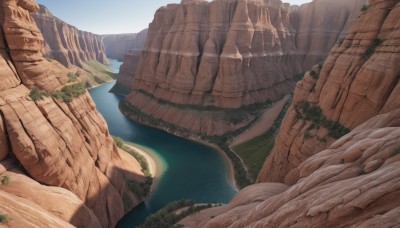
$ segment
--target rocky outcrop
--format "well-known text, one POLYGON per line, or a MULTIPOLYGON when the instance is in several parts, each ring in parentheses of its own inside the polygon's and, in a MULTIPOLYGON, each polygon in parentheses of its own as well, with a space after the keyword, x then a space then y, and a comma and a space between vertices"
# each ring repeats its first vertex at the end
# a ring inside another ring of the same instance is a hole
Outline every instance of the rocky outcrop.
MULTIPOLYGON (((397 98, 399 93, 399 76, 400 68, 397 63, 400 58, 398 50, 398 36, 399 26, 397 22, 398 18, 399 8, 396 1, 373 1, 352 28, 343 43, 335 46, 323 65, 322 69, 315 67, 313 71, 306 74, 303 80, 298 83, 296 87, 293 103, 285 118, 276 141, 276 145, 259 175, 259 181, 284 181, 284 177, 293 169, 310 156, 328 147, 335 139, 329 136, 339 125, 326 126, 319 129, 312 126, 315 120, 310 121, 306 118, 300 118, 298 113, 304 111, 304 105, 308 105, 315 110, 320 109, 322 113, 311 113, 316 117, 322 116, 347 128, 353 129, 375 115, 388 112, 399 107, 400 103, 397 98), (375 23, 370 23, 371 17, 375 23)), ((307 117, 303 112, 300 116, 307 117)), ((308 115, 313 119, 317 118, 308 115)))
POLYGON ((135 76, 136 69, 140 59, 140 55, 141 51, 139 50, 135 50, 131 49, 126 52, 125 58, 123 63, 120 67, 120 69, 116 83, 110 91, 111 92, 122 95, 128 95, 131 91, 131 86, 134 80, 135 76))
POLYGON ((144 29, 138 33, 124 34, 102 35, 102 39, 104 44, 105 50, 107 57, 120 60, 120 61, 124 61, 125 56, 128 50, 142 50, 146 41, 148 29, 144 29))
POLYGON ((345 40, 334 48, 322 67, 317 66, 297 84, 292 105, 283 122, 273 152, 267 160, 259 177, 259 181, 269 182, 250 186, 242 191, 227 205, 202 211, 178 222, 188 227, 394 227, 399 226, 400 190, 400 105, 398 98, 400 87, 400 67, 397 63, 400 59, 400 0, 371 0, 368 7, 363 7, 363 13, 353 26, 345 40), (341 137, 334 132, 340 124, 353 130, 341 137))
POLYGON ((73 26, 68 24, 54 16, 51 13, 47 8, 42 5, 41 4, 39 10, 33 13, 32 16, 44 37, 45 45, 43 51, 45 57, 57 60, 66 67, 70 67, 74 65, 79 67, 83 67, 83 63, 93 60, 96 60, 104 64, 108 63, 105 53, 104 47, 101 36, 80 30, 73 26))
POLYGON ((129 155, 118 150, 109 133, 107 126, 88 93, 83 94, 69 102, 62 101, 53 96, 44 96, 40 99, 33 100, 30 95, 33 88, 50 93, 59 90, 68 84, 68 69, 55 61, 44 58, 41 53, 44 46, 43 36, 29 13, 39 10, 39 6, 32 0, 5 0, 0 2, 0 70, 2 79, 0 83, 0 178, 1 182, 0 191, 1 202, 0 213, 8 215, 9 221, 5 225, 15 227, 26 227, 33 222, 45 227, 67 227, 66 222, 78 227, 93 226, 113 227, 126 211, 139 203, 140 199, 128 189, 127 180, 145 181, 138 162, 129 155), (7 165, 11 162, 16 165, 7 165))
POLYGON ((400 203, 400 182, 399 178, 400 170, 400 140, 400 124, 399 120, 400 108, 391 112, 377 116, 356 128, 349 134, 334 143, 326 150, 320 152, 306 160, 297 167, 291 176, 293 183, 286 191, 283 183, 280 188, 276 183, 264 183, 253 185, 239 192, 232 202, 222 208, 215 208, 206 210, 185 219, 179 223, 191 227, 275 227, 394 227, 400 224, 398 219, 400 203), (242 197, 241 203, 237 202, 236 197, 242 197))
MULTIPOLYGON (((308 69, 325 58, 336 41, 347 32, 348 26, 360 12, 362 0, 318 1, 298 7, 285 4, 278 0, 271 1, 235 0, 218 0, 210 2, 201 0, 191 0, 168 5, 159 9, 150 25, 148 38, 141 55, 132 87, 134 91, 125 99, 129 104, 142 112, 141 116, 145 115, 159 119, 182 129, 208 135, 210 131, 223 134, 237 130, 254 120, 254 116, 246 118, 237 124, 221 122, 221 116, 199 111, 204 105, 222 109, 237 109, 279 100, 294 90, 293 76, 308 69), (188 121, 175 121, 183 118, 188 121)), ((132 118, 141 121, 136 112, 125 110, 132 118)))

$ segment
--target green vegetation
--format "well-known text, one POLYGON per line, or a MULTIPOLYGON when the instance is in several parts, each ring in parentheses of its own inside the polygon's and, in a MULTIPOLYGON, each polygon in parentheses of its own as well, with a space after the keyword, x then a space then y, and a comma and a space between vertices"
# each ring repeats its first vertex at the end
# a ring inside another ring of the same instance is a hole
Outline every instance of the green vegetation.
POLYGON ((161 228, 182 227, 175 224, 189 215, 204 209, 213 207, 213 204, 199 205, 195 205, 193 201, 189 200, 179 200, 181 201, 176 201, 169 204, 162 209, 155 213, 149 216, 142 225, 138 226, 139 228, 143 228, 154 227, 161 228), (181 211, 177 212, 178 209, 182 209, 181 211))
POLYGON ((7 176, 3 176, 1 180, 2 185, 8 185, 10 181, 10 178, 7 176))
POLYGON ((43 97, 47 97, 49 96, 48 93, 40 90, 36 87, 34 87, 31 91, 29 95, 32 99, 33 101, 37 101, 43 99, 43 97))
POLYGON ((142 172, 143 172, 145 176, 145 180, 144 182, 140 182, 130 179, 126 178, 125 180, 127 184, 129 189, 138 197, 143 200, 149 193, 150 192, 153 181, 146 158, 142 155, 129 147, 125 146, 125 144, 124 140, 118 137, 114 136, 113 137, 113 138, 117 146, 128 153, 132 156, 138 161, 142 168, 142 172))
POLYGON ((0 224, 1 224, 5 223, 9 220, 8 215, 4 214, 0 214, 0 224))
MULTIPOLYGON (((303 101, 298 103, 295 107, 296 114, 296 118, 311 122, 312 123, 305 133, 303 138, 307 139, 312 137, 309 131, 323 127, 328 130, 328 136, 332 138, 338 139, 344 135, 350 132, 350 130, 339 123, 335 121, 329 120, 324 116, 321 108, 315 105, 305 101, 303 101), (307 131, 309 132, 307 135, 307 131)), ((323 138, 320 140, 324 140, 323 138)))
POLYGON ((78 76, 74 73, 73 72, 69 72, 68 75, 69 80, 68 83, 77 81, 78 76))
POLYGON ((363 12, 366 12, 368 10, 369 6, 366 4, 364 4, 361 8, 360 10, 363 12))
POLYGON ((263 134, 255 138, 243 143, 238 145, 233 148, 234 152, 241 157, 242 160, 245 164, 253 178, 256 179, 257 175, 261 169, 264 162, 270 153, 273 148, 275 144, 275 138, 276 134, 280 127, 280 126, 290 104, 290 102, 288 102, 283 109, 275 121, 273 126, 269 130, 263 134))
POLYGON ((93 71, 93 69, 99 73, 105 74, 106 75, 114 79, 116 79, 118 75, 118 73, 114 73, 110 68, 103 64, 97 61, 88 61, 90 62, 86 62, 86 66, 84 66, 85 71, 86 70, 93 71), (88 68, 93 68, 91 69, 86 69, 88 68))
POLYGON ((319 76, 319 74, 313 70, 312 71, 311 69, 310 74, 314 79, 318 80, 319 76))
POLYGON ((368 60, 375 52, 377 47, 383 43, 383 41, 379 39, 374 39, 373 41, 368 47, 363 56, 364 60, 368 60))
POLYGON ((293 77, 294 81, 297 82, 303 79, 305 75, 305 72, 298 74, 293 77))
POLYGON ((123 112, 127 110, 136 117, 139 122, 148 124, 149 125, 159 127, 171 132, 187 138, 196 137, 202 140, 216 145, 225 152, 230 159, 233 165, 234 169, 234 174, 236 182, 239 188, 243 188, 249 185, 255 181, 250 179, 249 177, 243 163, 240 159, 229 147, 227 143, 233 138, 242 133, 250 126, 254 124, 259 118, 254 118, 249 124, 243 127, 236 130, 223 135, 217 135, 209 136, 199 132, 195 132, 172 124, 165 121, 146 114, 139 109, 133 106, 125 101, 120 102, 120 108, 123 112))
POLYGON ((82 83, 75 83, 77 84, 73 84, 65 86, 60 90, 54 91, 50 93, 50 94, 44 91, 42 91, 35 87, 32 90, 29 95, 32 99, 32 100, 36 101, 43 98, 44 97, 48 97, 50 96, 56 99, 61 100, 65 102, 71 102, 73 98, 76 98, 86 93, 85 85, 82 83))
POLYGON ((344 38, 340 38, 337 42, 338 46, 340 47, 343 43, 345 39, 344 38))

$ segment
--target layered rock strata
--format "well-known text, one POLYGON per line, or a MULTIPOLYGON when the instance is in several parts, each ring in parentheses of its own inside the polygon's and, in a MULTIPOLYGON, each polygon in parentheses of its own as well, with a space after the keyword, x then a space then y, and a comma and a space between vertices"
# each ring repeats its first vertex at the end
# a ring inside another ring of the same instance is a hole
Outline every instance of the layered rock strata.
POLYGON ((36 88, 49 93, 62 88, 68 83, 68 69, 57 62, 43 57, 41 51, 44 46, 43 36, 29 13, 39 10, 39 6, 32 0, 5 0, 0 2, 0 75, 2 79, 0 85, 0 183, 0 213, 8 215, 9 221, 3 225, 14 227, 25 227, 35 224, 46 227, 68 227, 68 223, 78 227, 113 227, 126 211, 141 202, 128 188, 126 180, 145 181, 138 162, 129 155, 118 150, 109 133, 106 123, 97 110, 89 94, 86 93, 66 103, 50 96, 35 100, 30 97, 31 89, 36 88))
POLYGON ((388 112, 399 107, 398 97, 399 93, 399 77, 400 67, 397 63, 400 59, 398 42, 400 26, 397 22, 399 13, 398 1, 372 1, 366 12, 361 13, 359 20, 353 26, 345 40, 333 48, 329 56, 324 63, 322 69, 315 67, 313 71, 306 74, 303 80, 298 83, 296 87, 293 103, 285 118, 276 141, 276 145, 260 173, 258 181, 284 181, 285 176, 307 158, 324 149, 334 142, 334 138, 328 136, 329 132, 336 130, 322 127, 318 129, 310 127, 316 121, 310 121, 298 117, 297 113, 300 105, 307 103, 315 107, 319 107, 322 113, 318 114, 347 128, 353 129, 375 115, 388 112), (308 139, 305 138, 305 132, 312 137, 308 139), (320 140, 325 137, 328 141, 320 140), (314 79, 317 74, 318 80, 314 79))
POLYGON ((400 104, 398 98, 400 91, 400 22, 400 0, 371 0, 343 42, 334 48, 322 67, 317 66, 297 84, 292 105, 284 120, 278 136, 277 143, 260 173, 259 180, 266 182, 250 186, 238 193, 228 205, 205 210, 186 218, 178 223, 191 227, 395 227, 400 225, 399 217, 400 201, 400 104), (324 119, 335 121, 353 130, 337 140, 328 136, 334 128, 324 126, 322 122, 320 128, 310 126, 324 119), (309 116, 301 112, 299 105, 307 108, 309 116), (328 140, 317 140, 326 137, 328 140))
POLYGON ((43 53, 45 57, 57 60, 66 67, 77 66, 82 67, 85 62, 96 60, 101 63, 106 64, 108 62, 101 36, 80 30, 73 26, 68 24, 56 17, 52 15, 48 9, 41 4, 39 10, 33 13, 32 16, 41 32, 44 37, 45 45, 43 49, 43 53))
MULTIPOLYGON (((228 117, 228 123, 224 123, 219 115, 198 111, 205 106, 232 110, 262 104, 268 101, 277 101, 293 91, 294 84, 292 79, 294 75, 304 71, 324 59, 338 39, 346 33, 348 26, 360 12, 362 0, 318 1, 298 7, 285 4, 278 0, 271 1, 251 0, 220 0, 212 1, 192 0, 165 6, 158 10, 149 28, 149 35, 141 55, 132 86, 133 92, 124 100, 144 114, 156 118, 183 129, 208 135, 210 131, 223 134, 237 130, 254 120, 254 116, 235 124, 228 117), (174 121, 182 118, 188 121, 174 121), (184 109, 175 108, 185 106, 184 109)), ((140 120, 137 114, 132 111, 125 110, 133 119, 140 120)))
POLYGON ((110 58, 117 59, 123 61, 128 50, 142 50, 146 41, 148 29, 144 29, 138 33, 122 34, 102 35, 102 39, 104 44, 106 55, 110 58))
POLYGON ((126 52, 124 61, 123 63, 120 67, 120 69, 116 83, 110 91, 111 92, 122 95, 128 95, 131 91, 131 86, 134 80, 135 76, 136 69, 140 59, 140 55, 141 51, 139 50, 135 50, 131 49, 126 52))

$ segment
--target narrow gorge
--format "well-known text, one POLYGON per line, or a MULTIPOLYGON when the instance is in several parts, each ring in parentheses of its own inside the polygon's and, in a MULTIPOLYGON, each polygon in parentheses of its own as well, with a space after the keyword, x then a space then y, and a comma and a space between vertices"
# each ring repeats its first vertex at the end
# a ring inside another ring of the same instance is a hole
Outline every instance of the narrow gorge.
POLYGON ((79 2, 81 12, 74 1, 52 3, 47 0, 0 0, 0 149, 0 227, 137 227, 141 228, 194 227, 204 228, 281 227, 400 227, 400 0, 311 0, 299 6, 277 0, 171 0, 171 4, 160 6, 153 2, 113 2, 99 0, 95 3, 79 2), (53 9, 60 9, 89 24, 92 32, 79 30, 83 24, 70 25, 53 9), (120 34, 111 34, 121 25, 138 28, 138 34, 126 29, 120 34), (140 22, 145 22, 149 8, 153 16, 147 30, 140 22), (100 14, 104 20, 88 19, 90 14, 100 14), (119 22, 109 29, 107 20, 119 22))

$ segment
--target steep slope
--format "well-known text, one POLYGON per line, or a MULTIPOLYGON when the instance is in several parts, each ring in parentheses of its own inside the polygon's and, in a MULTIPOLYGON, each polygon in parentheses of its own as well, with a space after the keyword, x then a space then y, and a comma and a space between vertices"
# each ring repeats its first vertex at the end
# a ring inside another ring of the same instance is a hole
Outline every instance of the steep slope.
POLYGON ((115 86, 109 91, 121 95, 126 95, 130 93, 131 89, 130 88, 135 76, 136 69, 139 62, 140 53, 144 46, 147 37, 148 29, 145 29, 138 33, 127 34, 103 35, 103 41, 105 46, 105 50, 108 57, 116 59, 125 62, 121 65, 119 74, 115 86))
POLYGON ((43 36, 29 13, 40 9, 33 0, 5 0, 0 2, 0 68, 2 79, 0 85, 0 138, 1 142, 0 153, 0 173, 1 177, 0 196, 1 200, 0 213, 9 215, 9 226, 22 227, 33 222, 49 227, 66 227, 66 222, 78 227, 100 224, 104 227, 113 227, 125 212, 141 201, 129 190, 126 182, 131 180, 144 181, 144 177, 138 162, 128 155, 118 150, 108 131, 106 123, 97 110, 91 98, 86 91, 70 97, 70 101, 64 101, 63 93, 75 86, 69 85, 68 70, 58 62, 44 58, 41 53, 44 46, 43 36), (51 96, 38 96, 44 92, 51 93, 51 96), (34 188, 38 190, 33 195, 29 192, 34 188), (23 219, 23 214, 29 215, 23 219), (17 165, 7 165, 12 163, 17 165), (21 210, 25 211, 22 215, 21 210))
POLYGON ((106 55, 110 58, 117 59, 123 61, 126 54, 128 50, 141 50, 143 47, 146 41, 148 29, 144 29, 138 33, 124 34, 118 34, 102 35, 102 40, 104 44, 105 50, 106 55))
POLYGON ((180 223, 189 227, 373 227, 395 227, 400 225, 399 217, 400 201, 400 104, 398 98, 400 90, 400 41, 400 0, 371 0, 368 7, 363 7, 363 13, 352 27, 345 41, 333 49, 320 71, 316 66, 313 73, 308 73, 297 85, 292 106, 286 116, 278 136, 278 142, 259 177, 260 181, 283 181, 286 183, 261 183, 250 186, 238 193, 228 205, 205 210, 184 219, 180 223), (327 120, 335 120, 353 130, 341 138, 338 134, 331 134, 341 139, 328 138, 327 142, 319 142, 316 138, 327 137, 336 128, 325 127, 327 120), (319 130, 315 127, 309 128, 313 123, 320 126, 319 130), (314 79, 311 75, 320 75, 314 79))
POLYGON ((88 32, 82 31, 52 15, 50 11, 44 6, 41 4, 39 10, 33 13, 32 16, 44 37, 45 45, 43 52, 45 57, 57 60, 66 67, 74 66, 83 67, 84 63, 92 60, 96 60, 104 64, 108 63, 105 52, 101 36, 88 32))
POLYGON ((398 83, 399 79, 399 68, 398 64, 399 58, 397 38, 399 27, 396 16, 397 8, 392 9, 398 1, 374 1, 360 17, 344 41, 333 48, 331 53, 323 65, 321 70, 315 67, 313 73, 307 73, 304 78, 296 87, 294 101, 285 118, 276 141, 276 145, 260 173, 259 181, 283 181, 287 173, 313 154, 326 148, 333 142, 335 137, 339 137, 344 133, 339 125, 352 129, 374 116, 381 113, 385 113, 399 107, 398 97, 399 93, 398 83), (321 121, 321 115, 333 123, 328 126, 321 121))
POLYGON ((122 110, 132 118, 142 122, 151 123, 151 119, 159 119, 166 123, 160 127, 172 129, 177 127, 176 133, 183 135, 185 131, 201 135, 220 135, 237 131, 254 122, 258 115, 252 115, 271 102, 277 101, 293 91, 293 76, 304 71, 325 58, 340 36, 346 33, 348 26, 359 13, 359 8, 364 1, 352 0, 331 1, 321 0, 298 7, 285 4, 278 0, 271 1, 251 0, 219 0, 213 1, 191 0, 176 4, 171 4, 158 10, 149 28, 149 34, 137 68, 131 94, 126 97, 122 110), (241 108, 249 113, 238 119, 234 113, 241 108), (220 110, 224 113, 216 113, 209 110, 220 110))
POLYGON ((131 91, 131 86, 133 82, 135 77, 135 73, 140 59, 140 55, 141 51, 132 49, 126 52, 123 64, 120 66, 120 70, 117 79, 116 83, 110 91, 111 92, 122 95, 128 95, 131 91))

